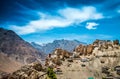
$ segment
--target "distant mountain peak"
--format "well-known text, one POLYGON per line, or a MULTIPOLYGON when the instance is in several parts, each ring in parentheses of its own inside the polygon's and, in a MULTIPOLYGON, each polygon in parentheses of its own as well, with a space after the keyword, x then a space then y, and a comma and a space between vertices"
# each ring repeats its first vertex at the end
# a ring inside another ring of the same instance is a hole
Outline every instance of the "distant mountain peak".
POLYGON ((53 42, 49 43, 48 43, 44 45, 43 46, 38 44, 36 46, 36 43, 31 43, 33 47, 34 45, 34 47, 39 49, 42 50, 42 52, 49 53, 53 52, 55 50, 53 49, 60 48, 66 50, 70 52, 72 52, 74 48, 80 44, 86 44, 86 43, 78 41, 79 40, 70 40, 62 39, 60 40, 54 40, 53 42))

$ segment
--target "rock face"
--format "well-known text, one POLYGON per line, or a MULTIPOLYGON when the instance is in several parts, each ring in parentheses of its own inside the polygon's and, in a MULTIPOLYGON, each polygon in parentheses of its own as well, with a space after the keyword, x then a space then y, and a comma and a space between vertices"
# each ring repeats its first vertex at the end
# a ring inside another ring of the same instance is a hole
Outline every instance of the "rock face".
POLYGON ((46 44, 43 46, 37 44, 33 42, 30 44, 36 48, 40 49, 41 50, 43 51, 41 52, 48 53, 46 54, 51 53, 55 50, 53 49, 60 48, 64 50, 68 50, 66 51, 72 52, 75 47, 80 44, 87 44, 76 40, 67 40, 61 39, 63 40, 55 40, 51 43, 46 44))
POLYGON ((6 30, 2 28, 0 28, 0 51, 7 55, 8 57, 12 57, 10 58, 21 63, 28 64, 26 63, 31 63, 35 61, 39 61, 41 56, 42 56, 40 52, 33 47, 27 42, 25 41, 21 38, 14 32, 11 30, 6 30))
POLYGON ((120 49, 119 44, 119 40, 112 40, 114 41, 106 40, 98 40, 98 39, 94 41, 93 44, 87 45, 82 45, 82 44, 78 46, 75 48, 75 52, 79 54, 80 55, 87 55, 96 54, 100 54, 110 56, 114 56, 119 54, 116 53, 120 53, 117 51, 120 49))
POLYGON ((109 41, 111 40, 96 40, 93 44, 95 47, 92 53, 93 54, 96 56, 103 56, 107 57, 105 56, 110 57, 117 57, 115 56, 119 57, 120 55, 120 50, 119 41, 117 40, 109 41))
POLYGON ((79 55, 88 55, 92 54, 94 47, 93 45, 85 45, 87 46, 83 45, 79 45, 79 46, 75 48, 75 52, 79 53, 79 55))

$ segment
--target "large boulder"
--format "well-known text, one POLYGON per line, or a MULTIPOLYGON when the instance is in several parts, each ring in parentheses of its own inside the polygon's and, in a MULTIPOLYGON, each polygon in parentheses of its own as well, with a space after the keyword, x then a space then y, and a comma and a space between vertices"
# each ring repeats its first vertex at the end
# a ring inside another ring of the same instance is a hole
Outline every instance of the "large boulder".
POLYGON ((87 48, 87 54, 92 54, 94 47, 93 45, 88 45, 87 48))
POLYGON ((75 48, 75 52, 80 53, 78 54, 83 55, 85 50, 84 51, 85 46, 81 44, 79 46, 75 48))

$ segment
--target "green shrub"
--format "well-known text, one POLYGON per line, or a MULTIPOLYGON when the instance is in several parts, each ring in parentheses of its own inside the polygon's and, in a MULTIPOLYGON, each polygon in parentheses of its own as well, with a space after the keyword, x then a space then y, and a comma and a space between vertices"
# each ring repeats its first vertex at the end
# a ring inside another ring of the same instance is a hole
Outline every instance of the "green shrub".
POLYGON ((57 78, 52 68, 48 68, 47 70, 47 74, 50 79, 57 79, 57 78))

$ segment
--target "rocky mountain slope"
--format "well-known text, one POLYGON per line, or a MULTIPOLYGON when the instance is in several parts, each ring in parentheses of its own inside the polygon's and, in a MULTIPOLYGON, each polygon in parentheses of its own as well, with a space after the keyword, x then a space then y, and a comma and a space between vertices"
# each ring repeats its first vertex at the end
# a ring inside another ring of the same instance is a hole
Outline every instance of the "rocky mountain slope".
POLYGON ((7 70, 7 68, 9 72, 10 66, 12 70, 13 66, 15 69, 18 65, 19 68, 19 63, 24 64, 32 63, 33 62, 37 61, 41 61, 41 59, 43 56, 41 52, 40 52, 29 44, 29 43, 25 41, 21 38, 14 32, 12 30, 8 30, 1 28, 0 29, 0 71, 2 67, 4 67, 3 70, 7 70))
POLYGON ((45 58, 46 54, 43 50, 43 47, 40 45, 34 42, 29 43, 40 52, 41 52, 42 56, 44 56, 45 58))
POLYGON ((86 43, 75 40, 67 40, 61 39, 63 40, 55 40, 51 43, 46 44, 42 46, 33 42, 32 41, 31 45, 38 49, 43 51, 44 52, 48 54, 49 53, 53 52, 56 48, 60 48, 66 50, 70 52, 72 52, 75 47, 80 44, 86 44, 86 43))
POLYGON ((13 60, 3 53, 0 52, 0 72, 5 72, 10 73, 19 69, 23 64, 20 63, 13 60))
POLYGON ((4 72, 0 73, 0 79, 46 79, 47 77, 46 73, 43 71, 43 68, 41 64, 37 62, 36 62, 29 64, 22 67, 16 71, 11 74, 8 74, 4 72))

